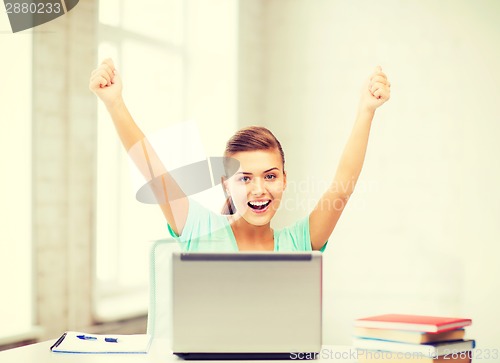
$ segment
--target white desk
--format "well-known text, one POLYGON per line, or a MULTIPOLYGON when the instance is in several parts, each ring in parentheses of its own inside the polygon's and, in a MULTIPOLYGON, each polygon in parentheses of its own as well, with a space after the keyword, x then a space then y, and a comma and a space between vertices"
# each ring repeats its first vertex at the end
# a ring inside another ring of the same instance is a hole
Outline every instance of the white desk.
MULTIPOLYGON (((47 341, 22 347, 0 352, 0 362, 5 363, 17 362, 28 363, 77 363, 81 362, 90 363, 98 362, 103 363, 160 363, 185 362, 189 363, 191 361, 185 361, 172 354, 169 348, 168 341, 160 339, 153 340, 148 354, 73 354, 51 353, 50 348, 55 340, 47 341)), ((348 363, 354 363, 358 361, 354 357, 354 350, 348 346, 324 346, 317 360, 311 362, 324 362, 335 363, 339 362, 348 363)), ((227 360, 218 362, 228 363, 232 362, 227 360)), ((259 362, 268 363, 273 363, 267 360, 259 362)), ((209 363, 216 363, 216 361, 203 361, 209 363)), ((237 361, 243 363, 248 361, 237 361)))

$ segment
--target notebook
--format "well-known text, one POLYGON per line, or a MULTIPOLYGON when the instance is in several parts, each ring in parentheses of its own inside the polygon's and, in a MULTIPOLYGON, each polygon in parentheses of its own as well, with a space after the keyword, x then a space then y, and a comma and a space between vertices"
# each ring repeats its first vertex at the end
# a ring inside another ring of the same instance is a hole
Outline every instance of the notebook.
POLYGON ((472 324, 472 320, 467 318, 446 317, 418 315, 398 314, 384 314, 365 318, 357 319, 354 323, 356 327, 360 327, 384 329, 394 329, 438 333, 461 328, 472 324))
POLYGON ((50 351, 57 353, 71 353, 94 354, 102 353, 105 354, 117 353, 130 354, 147 354, 151 341, 151 336, 146 334, 122 335, 111 334, 107 335, 91 334, 73 331, 67 331, 51 346, 50 351))
POLYGON ((319 251, 285 253, 277 252, 197 253, 173 253, 172 349, 174 354, 186 359, 287 359, 300 353, 319 353, 322 343, 322 256, 319 251))

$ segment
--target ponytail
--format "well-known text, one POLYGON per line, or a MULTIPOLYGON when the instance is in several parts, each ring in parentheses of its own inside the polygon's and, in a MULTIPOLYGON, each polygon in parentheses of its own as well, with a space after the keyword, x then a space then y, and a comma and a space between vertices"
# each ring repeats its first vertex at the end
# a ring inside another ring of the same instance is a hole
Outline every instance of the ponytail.
POLYGON ((231 215, 235 214, 236 209, 233 202, 231 197, 227 197, 225 202, 222 208, 221 214, 224 215, 231 215))

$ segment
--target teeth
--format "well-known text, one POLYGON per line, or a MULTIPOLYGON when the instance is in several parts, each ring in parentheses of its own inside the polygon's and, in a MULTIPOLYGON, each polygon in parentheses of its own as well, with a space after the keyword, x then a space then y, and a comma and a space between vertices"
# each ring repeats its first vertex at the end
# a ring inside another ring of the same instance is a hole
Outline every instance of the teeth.
POLYGON ((262 206, 268 203, 270 201, 267 201, 263 202, 265 201, 260 202, 256 201, 255 201, 248 202, 252 205, 257 206, 262 206))

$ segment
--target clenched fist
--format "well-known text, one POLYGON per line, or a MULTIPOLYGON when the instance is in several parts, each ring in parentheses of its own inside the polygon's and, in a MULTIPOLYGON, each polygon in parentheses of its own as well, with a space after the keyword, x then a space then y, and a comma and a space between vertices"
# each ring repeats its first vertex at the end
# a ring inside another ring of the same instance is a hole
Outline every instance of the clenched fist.
POLYGON ((108 58, 103 61, 91 74, 89 84, 89 89, 97 95, 102 100, 106 107, 111 107, 118 102, 122 100, 122 83, 121 78, 114 66, 112 59, 108 58))
POLYGON ((382 71, 381 67, 377 66, 374 72, 370 77, 362 91, 361 101, 360 108, 366 110, 373 112, 390 98, 390 89, 391 85, 386 76, 382 71))

